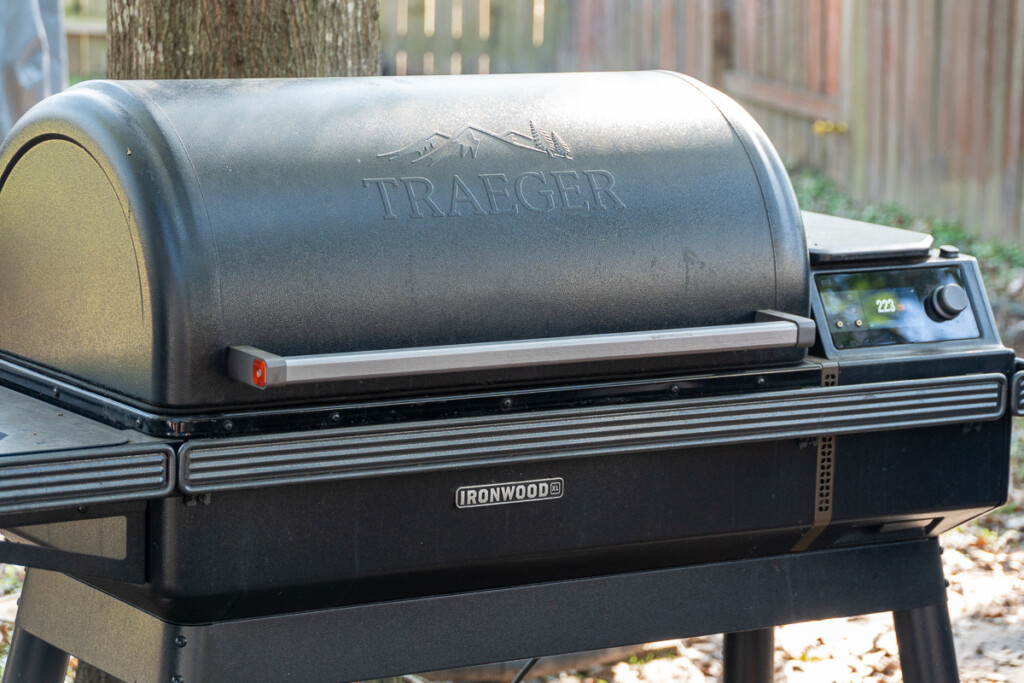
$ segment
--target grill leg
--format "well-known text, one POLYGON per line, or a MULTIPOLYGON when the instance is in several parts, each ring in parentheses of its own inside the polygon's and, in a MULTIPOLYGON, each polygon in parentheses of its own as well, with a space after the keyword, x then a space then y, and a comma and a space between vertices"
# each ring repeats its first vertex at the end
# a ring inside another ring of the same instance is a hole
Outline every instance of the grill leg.
POLYGON ((725 634, 723 652, 723 683, 771 683, 774 679, 774 630, 770 628, 759 629, 725 634))
POLYGON ((70 655, 47 642, 16 626, 3 675, 2 683, 63 683, 70 655))
POLYGON ((943 603, 914 609, 893 612, 894 622, 904 683, 960 683, 953 638, 947 604, 943 603))

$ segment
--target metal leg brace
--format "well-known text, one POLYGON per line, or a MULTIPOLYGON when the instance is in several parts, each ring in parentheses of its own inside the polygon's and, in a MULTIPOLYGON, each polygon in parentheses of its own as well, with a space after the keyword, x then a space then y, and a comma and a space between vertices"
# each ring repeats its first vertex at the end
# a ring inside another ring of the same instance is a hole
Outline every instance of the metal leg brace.
POLYGON ((723 683, 771 683, 774 679, 774 628, 759 629, 725 634, 723 653, 723 683))
POLYGON ((68 663, 69 655, 65 652, 21 628, 16 626, 4 671, 3 683, 63 683, 68 663))
POLYGON ((947 604, 943 602, 939 604, 893 612, 894 622, 904 683, 959 683, 960 679, 958 671, 953 637, 947 604))

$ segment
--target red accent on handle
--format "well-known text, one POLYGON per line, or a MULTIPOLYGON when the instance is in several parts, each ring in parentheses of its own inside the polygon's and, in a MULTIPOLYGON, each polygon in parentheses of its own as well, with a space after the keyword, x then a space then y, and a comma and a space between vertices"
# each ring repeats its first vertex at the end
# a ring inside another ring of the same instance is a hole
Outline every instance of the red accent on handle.
POLYGON ((265 388, 267 381, 267 370, 266 363, 262 360, 258 359, 254 359, 253 362, 252 374, 253 384, 261 388, 265 388))

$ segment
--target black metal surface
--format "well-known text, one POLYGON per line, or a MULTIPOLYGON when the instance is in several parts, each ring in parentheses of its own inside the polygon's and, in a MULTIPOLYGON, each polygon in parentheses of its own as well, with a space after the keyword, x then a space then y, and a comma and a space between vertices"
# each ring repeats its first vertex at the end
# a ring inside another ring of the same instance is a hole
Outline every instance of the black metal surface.
POLYGON ((893 618, 899 651, 902 677, 906 683, 959 683, 960 678, 958 670, 953 636, 947 604, 943 601, 935 604, 904 610, 894 610, 893 618))
POLYGON ((765 628, 753 630, 728 633, 724 634, 723 653, 723 672, 722 683, 772 683, 774 679, 774 628, 765 628))
POLYGON ((86 577, 138 584, 147 581, 146 570, 147 538, 145 508, 129 503, 120 505, 76 508, 72 517, 55 511, 48 514, 28 513, 4 517, 3 535, 7 540, 0 543, 0 561, 42 569, 67 572, 86 577))
POLYGON ((47 404, 16 391, 0 386, 0 414, 2 418, 0 433, 0 458, 16 454, 116 446, 127 443, 135 433, 117 429, 81 416, 71 411, 47 404))
POLYGON ((163 681, 180 674, 187 681, 248 681, 256 670, 267 680, 311 681, 348 681, 711 633, 758 629, 787 623, 892 610, 907 610, 945 602, 945 589, 936 540, 923 540, 756 559, 483 591, 185 627, 162 621, 68 577, 48 572, 29 572, 19 613, 19 626, 125 680, 163 681))
POLYGON ((512 386, 497 388, 469 387, 462 393, 414 397, 389 397, 378 400, 317 403, 274 408, 200 413, 150 412, 60 379, 48 377, 30 368, 0 358, 0 381, 43 401, 57 401, 92 419, 152 436, 172 439, 222 437, 260 433, 287 432, 432 419, 490 415, 549 409, 657 401, 667 398, 715 395, 737 392, 818 385, 821 367, 817 362, 761 368, 756 372, 719 371, 645 379, 610 377, 603 381, 549 386, 512 386))
POLYGON ((32 454, 0 456, 0 515, 34 510, 84 506, 99 503, 158 498, 167 495, 174 489, 176 458, 173 448, 162 444, 151 444, 92 449, 80 449, 32 454))
POLYGON ((69 657, 68 653, 57 648, 21 628, 15 627, 12 638, 9 653, 5 663, 3 674, 3 683, 64 683, 69 657))
POLYGON ((920 261, 928 258, 934 240, 930 234, 900 229, 807 211, 803 211, 802 215, 811 265, 817 266, 834 264, 905 261, 920 261))
MULTIPOLYGON (((441 387, 500 384, 649 371, 648 362, 458 374, 446 377, 311 385, 269 393, 238 385, 226 378, 226 347, 245 343, 284 356, 751 322, 758 308, 807 314, 807 263, 801 220, 784 168, 760 129, 739 106, 688 78, 665 72, 623 74, 548 74, 417 78, 139 82, 89 82, 48 99, 23 117, 0 153, 0 318, 0 349, 150 406, 206 408, 434 391, 441 387), (67 188, 85 186, 91 201, 73 203, 67 188), (71 286, 103 297, 61 296, 71 286)), ((738 363, 799 361, 802 350, 733 355, 738 363)), ((697 359, 675 359, 660 369, 708 366, 697 359)))
MULTIPOLYGON (((149 503, 149 581, 139 587, 96 581, 104 590, 174 621, 191 623, 451 592, 703 563, 791 552, 818 522, 820 475, 816 439, 784 439, 760 444, 667 449, 457 469, 420 470, 402 474, 218 492, 189 499, 169 498, 149 503), (457 489, 506 482, 553 480, 564 481, 561 497, 520 504, 462 509, 455 506, 457 489), (281 557, 303 558, 302 562, 280 562, 281 557)), ((933 536, 1001 504, 1006 499, 1009 417, 995 421, 922 427, 891 432, 883 438, 871 432, 834 437, 831 513, 827 524, 810 543, 811 550, 933 536)))
POLYGON ((1024 371, 1019 371, 1013 375, 1010 387, 1010 408, 1013 415, 1018 416, 1024 415, 1024 371))
MULTIPOLYGON (((149 582, 141 587, 98 583, 103 589, 172 620, 189 623, 466 590, 540 582, 787 552, 813 522, 815 448, 788 439, 752 450, 748 445, 699 449, 680 449, 406 474, 211 493, 190 505, 172 497, 150 503, 149 582), (460 487, 561 477, 565 489, 557 500, 457 509, 455 495, 460 487), (303 558, 298 562, 281 562, 282 557, 303 558)), ((956 498, 974 507, 979 492, 971 488, 956 498)))
POLYGON ((1006 380, 1004 375, 989 374, 935 379, 756 393, 605 408, 580 409, 484 418, 422 422, 386 428, 374 427, 338 430, 312 438, 307 434, 225 440, 191 440, 181 448, 180 486, 183 491, 195 493, 448 469, 543 461, 658 450, 734 444, 939 425, 991 421, 1003 416, 1006 402, 1006 380))
POLYGON ((151 499, 169 495, 176 486, 177 453, 170 445, 134 431, 118 429, 12 390, 0 387, 0 520, 8 523, 29 512, 42 522, 51 516, 37 514, 47 510, 76 510, 101 504, 151 499))

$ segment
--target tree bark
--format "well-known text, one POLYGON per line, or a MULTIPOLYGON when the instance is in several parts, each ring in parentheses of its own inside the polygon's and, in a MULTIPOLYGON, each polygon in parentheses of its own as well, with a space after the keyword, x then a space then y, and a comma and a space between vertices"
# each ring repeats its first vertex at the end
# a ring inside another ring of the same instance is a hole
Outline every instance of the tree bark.
POLYGON ((80 660, 78 664, 74 680, 77 683, 125 683, 120 679, 112 676, 80 660))
POLYGON ((358 76, 379 74, 380 65, 379 0, 109 0, 107 8, 107 76, 116 79, 155 79, 358 76))
MULTIPOLYGON (((358 76, 380 74, 379 0, 107 0, 107 77, 115 79, 160 79, 358 76)), ((120 683, 120 680, 80 661, 76 676, 76 683, 120 683)))

